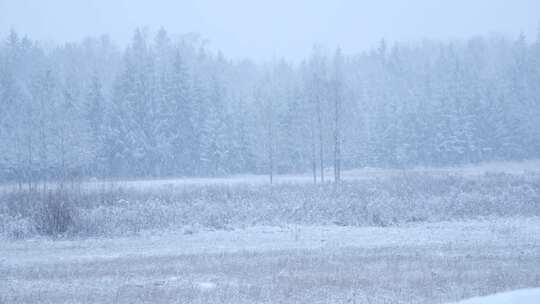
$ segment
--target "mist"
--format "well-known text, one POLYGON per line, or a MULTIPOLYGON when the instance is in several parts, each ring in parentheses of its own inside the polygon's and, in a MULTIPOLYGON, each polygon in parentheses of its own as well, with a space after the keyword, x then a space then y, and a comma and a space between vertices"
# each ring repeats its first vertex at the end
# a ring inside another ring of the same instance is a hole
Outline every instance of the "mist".
POLYGON ((376 44, 383 38, 389 41, 418 41, 424 39, 466 39, 472 36, 494 33, 517 36, 521 31, 528 37, 534 38, 540 21, 540 2, 533 0, 481 0, 473 1, 461 0, 449 1, 437 0, 357 1, 351 0, 331 1, 311 0, 289 1, 284 0, 266 1, 234 0, 230 1, 180 1, 166 0, 148 1, 136 0, 132 1, 124 0, 115 1, 99 0, 80 1, 60 0, 43 1, 35 0, 8 1, 2 0, 0 4, 0 32, 7 33, 11 28, 37 39, 59 43, 80 41, 83 37, 109 34, 113 40, 123 46, 129 42, 136 27, 146 27, 155 31, 164 26, 172 34, 198 33, 213 50, 221 50, 230 57, 238 59, 249 58, 260 61, 284 58, 291 60, 302 60, 316 43, 332 48, 339 46, 347 53, 359 53, 376 44))
POLYGON ((0 304, 77 303, 340 304, 345 303, 538 304, 540 297, 540 0, 292 1, 250 1, 0 0, 0 304))

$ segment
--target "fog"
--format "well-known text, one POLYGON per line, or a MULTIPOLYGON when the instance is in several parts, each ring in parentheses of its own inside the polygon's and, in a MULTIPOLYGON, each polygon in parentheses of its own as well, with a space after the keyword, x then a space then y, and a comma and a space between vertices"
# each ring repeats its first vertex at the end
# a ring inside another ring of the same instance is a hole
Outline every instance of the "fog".
POLYGON ((126 0, 111 1, 103 0, 76 1, 64 0, 42 1, 38 0, 0 0, 0 32, 6 34, 11 27, 36 39, 58 42, 77 41, 88 35, 110 34, 115 43, 125 44, 129 42, 136 27, 145 26, 155 30, 162 26, 173 34, 198 33, 207 40, 209 48, 222 50, 228 57, 262 60, 284 57, 292 60, 304 58, 315 44, 321 44, 331 47, 341 46, 346 53, 355 53, 371 47, 382 38, 392 41, 408 41, 426 38, 443 40, 495 33, 515 36, 521 32, 530 37, 535 37, 540 18, 540 2, 535 0, 485 0, 469 1, 465 0, 445 1, 438 0, 388 1, 360 1, 350 0, 332 1, 310 0, 289 1, 285 0, 265 1, 234 0, 228 1, 183 1, 161 0, 156 1, 126 0))
POLYGON ((9 303, 246 303, 372 303, 538 304, 540 289, 540 0, 355 0, 218 0, 183 1, 163 0, 0 0, 0 304, 9 303))

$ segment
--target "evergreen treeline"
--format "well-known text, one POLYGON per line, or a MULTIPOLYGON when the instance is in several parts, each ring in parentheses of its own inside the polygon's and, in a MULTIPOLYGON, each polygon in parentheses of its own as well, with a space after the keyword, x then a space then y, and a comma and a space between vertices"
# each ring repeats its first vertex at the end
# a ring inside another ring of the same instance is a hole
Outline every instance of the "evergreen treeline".
POLYGON ((200 40, 189 36, 173 39, 163 29, 154 35, 138 29, 127 49, 120 50, 105 36, 59 46, 51 46, 22 37, 13 31, 0 43, 0 179, 27 182, 43 179, 61 179, 78 176, 143 177, 184 176, 210 176, 240 173, 289 173, 312 172, 315 180, 325 179, 323 168, 337 167, 333 175, 339 177, 340 167, 382 166, 449 165, 489 160, 534 158, 540 156, 540 37, 531 43, 522 35, 515 39, 493 36, 446 43, 429 41, 389 46, 383 41, 371 51, 353 55, 317 48, 304 62, 293 64, 281 60, 266 64, 228 60, 222 54, 208 51, 200 40))

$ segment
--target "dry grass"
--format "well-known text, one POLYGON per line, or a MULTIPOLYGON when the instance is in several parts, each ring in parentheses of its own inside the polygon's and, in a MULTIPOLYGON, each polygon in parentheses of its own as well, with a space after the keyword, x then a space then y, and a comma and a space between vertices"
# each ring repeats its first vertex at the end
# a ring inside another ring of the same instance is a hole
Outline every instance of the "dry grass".
POLYGON ((0 289, 4 302, 11 303, 288 303, 443 303, 473 296, 526 287, 540 286, 540 252, 535 247, 523 246, 516 249, 509 244, 506 248, 497 247, 483 248, 449 245, 438 247, 389 247, 369 250, 354 248, 221 254, 185 255, 146 258, 134 256, 100 261, 34 265, 23 267, 4 268, 2 275, 6 284, 1 285, 0 289))
POLYGON ((260 225, 305 224, 312 225, 387 226, 413 222, 473 219, 486 217, 540 216, 540 175, 534 174, 511 175, 507 174, 488 174, 471 177, 448 174, 405 173, 399 176, 377 179, 345 182, 336 189, 332 184, 321 185, 303 184, 282 184, 271 187, 263 185, 211 185, 125 191, 117 188, 98 191, 58 191, 44 194, 38 193, 16 192, 0 195, 0 235, 16 238, 32 237, 38 233, 54 236, 64 235, 77 237, 98 236, 112 237, 136 234, 146 230, 179 229, 189 226, 217 229, 222 229, 260 225))

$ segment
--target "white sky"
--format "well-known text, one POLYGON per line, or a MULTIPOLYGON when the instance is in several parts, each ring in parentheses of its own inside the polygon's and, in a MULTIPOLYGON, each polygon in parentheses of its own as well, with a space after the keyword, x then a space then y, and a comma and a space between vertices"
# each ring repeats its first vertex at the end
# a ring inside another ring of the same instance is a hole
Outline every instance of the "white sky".
POLYGON ((36 39, 58 42, 77 41, 89 35, 111 34, 112 39, 122 44, 128 42, 137 26, 147 26, 154 30, 163 25, 171 34, 194 32, 209 40, 211 49, 221 49, 228 57, 239 58, 247 57, 259 60, 283 57, 295 60, 308 55, 314 43, 333 47, 340 46, 348 53, 364 50, 376 44, 383 37, 390 41, 417 40, 424 38, 444 39, 453 38, 465 38, 478 34, 500 33, 516 37, 522 30, 529 38, 535 38, 540 24, 540 0, 345 0, 270 0, 266 1, 248 0, 79 0, 0 0, 0 34, 5 36, 11 27, 36 39))

